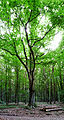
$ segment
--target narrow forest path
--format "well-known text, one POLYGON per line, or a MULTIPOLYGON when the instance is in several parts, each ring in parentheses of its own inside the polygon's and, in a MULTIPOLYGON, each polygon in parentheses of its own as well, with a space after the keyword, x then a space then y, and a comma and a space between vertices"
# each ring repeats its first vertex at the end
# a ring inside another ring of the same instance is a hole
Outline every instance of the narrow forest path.
MULTIPOLYGON (((49 112, 41 111, 41 110, 44 106, 45 105, 40 105, 37 107, 32 109, 20 108, 16 107, 18 108, 10 108, 4 109, 0 109, 0 120, 64 120, 64 110, 56 111, 50 111, 52 112, 48 111, 49 112)), ((50 107, 57 107, 57 105, 46 105, 45 103, 46 108, 47 106, 50 107)), ((59 107, 62 107, 64 105, 60 106, 59 104, 59 107)))
POLYGON ((61 117, 58 116, 54 116, 56 117, 52 116, 46 116, 42 118, 40 117, 25 117, 13 116, 0 116, 1 119, 0 120, 64 120, 64 116, 59 116, 61 117))

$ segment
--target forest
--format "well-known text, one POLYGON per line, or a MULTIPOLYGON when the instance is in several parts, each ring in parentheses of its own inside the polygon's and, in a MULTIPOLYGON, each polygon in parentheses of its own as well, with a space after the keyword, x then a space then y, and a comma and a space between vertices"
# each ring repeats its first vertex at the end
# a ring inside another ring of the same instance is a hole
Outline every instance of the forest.
POLYGON ((23 103, 28 105, 30 108, 30 106, 35 107, 37 106, 37 103, 42 103, 44 102, 48 104, 64 103, 64 0, 36 0, 0 0, 0 104, 3 105, 7 105, 7 106, 12 103, 16 104, 14 105, 19 105, 19 103, 23 103), (59 33, 61 38, 60 43, 59 40, 59 33), (59 45, 56 48, 56 44, 59 45), (55 49, 52 49, 53 45, 55 49), (55 40, 55 44, 54 46, 54 39, 55 40), (56 35, 58 39, 55 37, 56 35), (52 45, 51 43, 52 40, 52 45))

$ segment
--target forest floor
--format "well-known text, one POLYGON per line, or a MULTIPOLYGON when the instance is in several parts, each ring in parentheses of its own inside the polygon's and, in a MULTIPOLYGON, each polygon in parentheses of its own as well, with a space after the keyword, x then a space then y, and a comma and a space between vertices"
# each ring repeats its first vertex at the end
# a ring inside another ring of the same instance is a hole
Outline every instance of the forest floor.
POLYGON ((1 106, 0 111, 0 120, 64 120, 64 110, 57 111, 53 111, 49 112, 41 111, 42 108, 46 106, 49 107, 57 107, 58 106, 64 108, 64 105, 63 104, 59 105, 55 104, 52 105, 48 104, 39 104, 38 107, 34 108, 30 108, 30 109, 27 107, 21 107, 21 104, 19 108, 19 106, 17 106, 14 108, 15 107, 9 108, 2 108, 1 106))

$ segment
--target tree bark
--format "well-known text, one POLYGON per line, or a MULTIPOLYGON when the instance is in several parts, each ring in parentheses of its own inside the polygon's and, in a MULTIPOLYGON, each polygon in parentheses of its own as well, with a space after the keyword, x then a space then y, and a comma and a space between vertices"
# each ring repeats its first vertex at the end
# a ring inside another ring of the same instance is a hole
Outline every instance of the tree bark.
POLYGON ((34 76, 32 75, 30 75, 29 80, 29 106, 34 106, 35 104, 35 95, 34 82, 34 76))

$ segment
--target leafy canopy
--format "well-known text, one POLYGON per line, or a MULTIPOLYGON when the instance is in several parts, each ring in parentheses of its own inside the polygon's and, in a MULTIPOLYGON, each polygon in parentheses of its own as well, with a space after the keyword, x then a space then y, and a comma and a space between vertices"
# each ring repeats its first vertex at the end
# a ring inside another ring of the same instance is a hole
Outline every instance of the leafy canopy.
MULTIPOLYGON (((0 47, 2 50, 7 52, 18 57, 18 58, 26 68, 26 64, 29 68, 30 60, 30 52, 31 54, 31 61, 33 61, 32 69, 34 66, 35 68, 34 64, 40 62, 38 61, 42 61, 38 58, 42 58, 43 54, 44 56, 45 54, 40 52, 40 48, 41 49, 46 46, 51 39, 52 38, 54 37, 56 30, 57 27, 59 31, 62 28, 64 28, 63 20, 64 22, 64 1, 62 0, 44 0, 8 0, 0 0, 0 20, 1 24, 0 41, 0 47)), ((5 53, 4 51, 3 54, 5 53)))

